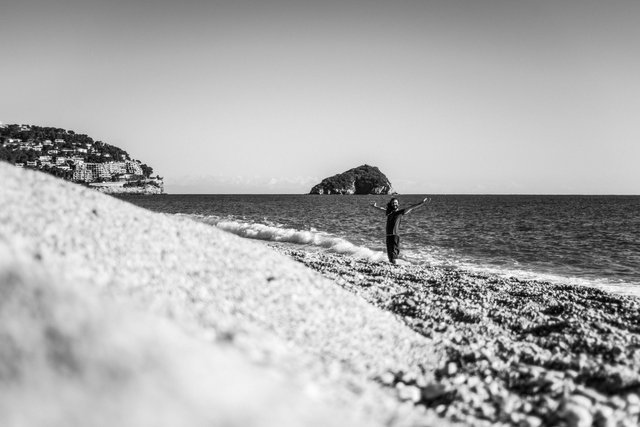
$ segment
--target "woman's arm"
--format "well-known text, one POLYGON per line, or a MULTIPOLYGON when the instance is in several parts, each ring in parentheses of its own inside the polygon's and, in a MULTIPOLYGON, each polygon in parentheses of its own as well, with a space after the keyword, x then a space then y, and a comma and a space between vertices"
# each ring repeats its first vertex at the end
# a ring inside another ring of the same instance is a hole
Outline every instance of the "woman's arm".
POLYGON ((386 211, 386 208, 378 206, 377 207, 377 202, 374 202, 371 206, 377 209, 384 211, 386 211))
POLYGON ((422 202, 415 204, 407 208, 405 208, 405 214, 406 214, 410 213, 413 209, 417 208, 423 205, 431 200, 430 198, 424 198, 422 202))

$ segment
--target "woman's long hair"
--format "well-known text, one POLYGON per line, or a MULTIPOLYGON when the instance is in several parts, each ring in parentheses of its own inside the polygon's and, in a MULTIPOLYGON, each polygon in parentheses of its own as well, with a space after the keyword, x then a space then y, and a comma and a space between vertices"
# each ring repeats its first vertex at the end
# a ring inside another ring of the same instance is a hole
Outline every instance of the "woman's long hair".
POLYGON ((386 214, 388 215, 394 211, 393 202, 395 199, 396 201, 399 199, 395 198, 393 198, 387 203, 386 210, 386 214))

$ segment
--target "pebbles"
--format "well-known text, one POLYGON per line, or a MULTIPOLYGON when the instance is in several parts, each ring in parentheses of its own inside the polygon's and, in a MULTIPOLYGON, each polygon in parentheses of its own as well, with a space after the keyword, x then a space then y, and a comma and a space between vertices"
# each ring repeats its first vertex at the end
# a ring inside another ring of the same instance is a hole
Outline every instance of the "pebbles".
POLYGON ((462 421, 472 425, 495 424, 526 426, 556 425, 582 427, 639 425, 640 399, 634 391, 640 390, 640 357, 635 349, 640 348, 638 301, 632 297, 615 295, 596 289, 470 273, 453 269, 420 267, 411 265, 400 266, 356 260, 347 263, 344 256, 319 252, 309 252, 280 247, 278 250, 332 279, 341 286, 361 296, 372 304, 394 313, 417 332, 432 339, 437 349, 446 355, 437 367, 425 376, 433 375, 435 381, 420 385, 416 378, 407 378, 398 372, 380 373, 381 383, 396 390, 399 399, 411 401, 455 421, 462 421))

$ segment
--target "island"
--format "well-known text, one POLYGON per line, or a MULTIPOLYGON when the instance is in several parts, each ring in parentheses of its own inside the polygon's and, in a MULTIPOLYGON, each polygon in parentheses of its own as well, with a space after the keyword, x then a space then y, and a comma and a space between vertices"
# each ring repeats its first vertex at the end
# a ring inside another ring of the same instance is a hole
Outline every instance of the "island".
POLYGON ((31 168, 110 194, 160 194, 164 192, 163 178, 159 176, 152 177, 153 168, 137 160, 131 158, 127 152, 118 147, 99 141, 95 141, 89 136, 60 128, 18 124, 0 125, 0 159, 8 162, 20 168, 31 168))
POLYGON ((365 164, 347 171, 324 179, 312 188, 309 194, 323 195, 334 194, 350 195, 357 194, 355 195, 375 194, 380 195, 395 194, 391 184, 387 177, 376 167, 365 164))

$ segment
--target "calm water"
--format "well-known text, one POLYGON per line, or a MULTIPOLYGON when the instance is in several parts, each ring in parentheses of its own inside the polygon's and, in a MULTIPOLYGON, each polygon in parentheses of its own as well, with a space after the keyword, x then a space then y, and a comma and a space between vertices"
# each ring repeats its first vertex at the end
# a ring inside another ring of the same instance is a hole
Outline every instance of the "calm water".
MULTIPOLYGON (((595 285, 619 292, 640 294, 640 196, 439 196, 431 196, 432 202, 404 217, 401 224, 401 256, 408 262, 450 266, 547 280, 595 285)), ((160 196, 128 196, 123 199, 150 210, 172 214, 182 214, 245 237, 284 242, 346 253, 355 256, 384 260, 384 212, 371 208, 370 203, 386 204, 389 196, 236 195, 164 195, 160 196)), ((402 207, 420 201, 423 196, 398 196, 402 207)))

